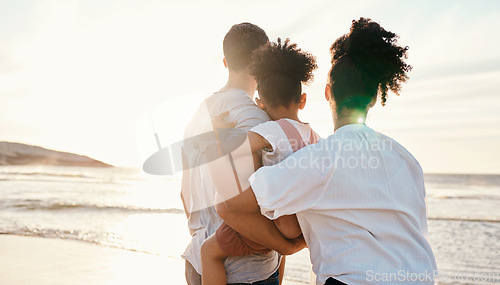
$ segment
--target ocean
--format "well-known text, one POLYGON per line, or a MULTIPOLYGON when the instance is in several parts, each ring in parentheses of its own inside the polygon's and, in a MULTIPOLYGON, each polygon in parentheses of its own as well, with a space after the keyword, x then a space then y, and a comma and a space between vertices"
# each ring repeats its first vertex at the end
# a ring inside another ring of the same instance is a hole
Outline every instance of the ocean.
MULTIPOLYGON (((179 259, 190 239, 179 193, 179 180, 147 175, 138 169, 124 168, 97 168, 42 166, 0 166, 0 234, 10 234, 51 238, 72 239, 94 244, 159 255, 164 255, 179 259)), ((438 284, 500 284, 500 175, 426 174, 425 179, 428 197, 429 239, 437 260, 438 270, 438 284)), ((284 285, 309 284, 310 274, 310 264, 307 249, 288 258, 284 285)))

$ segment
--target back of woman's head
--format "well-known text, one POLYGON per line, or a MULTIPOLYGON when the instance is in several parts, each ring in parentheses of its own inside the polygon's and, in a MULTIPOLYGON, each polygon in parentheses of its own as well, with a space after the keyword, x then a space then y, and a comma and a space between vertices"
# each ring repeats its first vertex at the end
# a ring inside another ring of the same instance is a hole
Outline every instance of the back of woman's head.
POLYGON ((408 79, 407 72, 411 71, 411 66, 405 63, 408 48, 397 45, 398 36, 394 33, 387 31, 378 24, 370 19, 361 18, 353 22, 349 33, 337 39, 330 48, 332 59, 332 66, 329 76, 331 94, 337 106, 337 112, 347 109, 365 109, 380 94, 381 102, 384 106, 387 99, 387 92, 390 90, 399 95, 401 84, 408 79))
POLYGON ((271 106, 288 106, 293 102, 299 103, 302 92, 301 83, 306 84, 312 80, 313 76, 313 70, 317 68, 315 57, 311 54, 303 51, 288 39, 283 42, 278 38, 277 42, 262 46, 253 53, 250 71, 257 81, 259 95, 271 106))

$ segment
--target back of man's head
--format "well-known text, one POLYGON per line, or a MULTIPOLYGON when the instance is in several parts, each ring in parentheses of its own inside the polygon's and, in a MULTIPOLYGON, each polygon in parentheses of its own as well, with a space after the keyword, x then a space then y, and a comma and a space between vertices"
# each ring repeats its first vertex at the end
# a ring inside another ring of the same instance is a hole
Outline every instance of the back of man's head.
POLYGON ((253 24, 245 22, 240 24, 233 25, 226 35, 223 42, 223 49, 228 69, 237 72, 246 70, 250 66, 251 60, 252 52, 264 44, 268 43, 269 39, 263 29, 253 24))

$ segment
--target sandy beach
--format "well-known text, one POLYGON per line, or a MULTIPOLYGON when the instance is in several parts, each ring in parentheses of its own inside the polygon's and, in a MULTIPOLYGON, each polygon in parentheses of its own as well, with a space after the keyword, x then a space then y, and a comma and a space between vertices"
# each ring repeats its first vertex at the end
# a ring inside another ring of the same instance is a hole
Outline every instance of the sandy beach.
MULTIPOLYGON (((156 255, 90 244, 79 241, 50 238, 31 237, 1 234, 0 239, 0 285, 29 285, 33 284, 44 285, 84 285, 142 284, 186 284, 184 276, 184 259, 177 257, 156 255)), ((289 257, 285 284, 303 284, 293 280, 302 274, 309 275, 309 268, 300 265, 300 260, 309 253, 304 251, 294 256, 289 257)))
POLYGON ((0 284, 17 285, 28 284, 49 285, 95 284, 93 285, 107 284, 184 284, 184 264, 182 258, 167 257, 88 244, 78 241, 9 235, 0 235, 0 284))

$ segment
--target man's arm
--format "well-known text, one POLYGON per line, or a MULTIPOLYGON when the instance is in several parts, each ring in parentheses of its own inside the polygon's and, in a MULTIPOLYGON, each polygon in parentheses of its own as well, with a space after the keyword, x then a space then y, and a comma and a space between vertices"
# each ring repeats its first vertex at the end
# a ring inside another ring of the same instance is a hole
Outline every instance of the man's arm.
POLYGON ((185 154, 184 150, 182 147, 181 152, 183 167, 183 171, 181 185, 181 198, 183 205, 184 211, 188 219, 189 219, 190 216, 189 207, 186 202, 186 198, 189 199, 190 193, 190 171, 187 158, 185 154))

